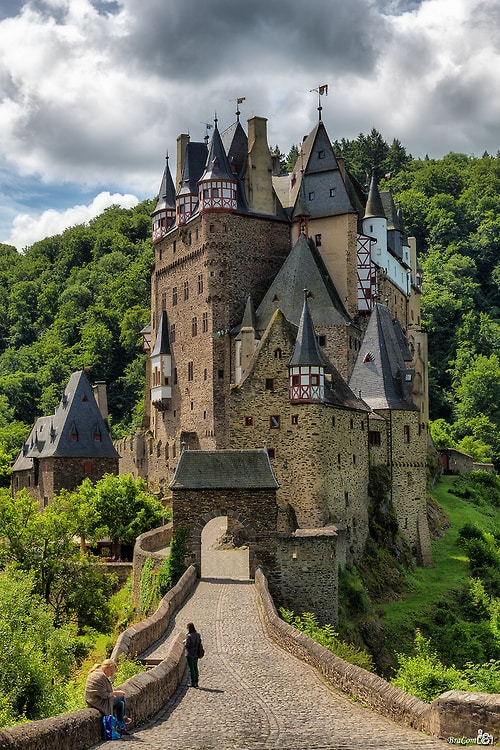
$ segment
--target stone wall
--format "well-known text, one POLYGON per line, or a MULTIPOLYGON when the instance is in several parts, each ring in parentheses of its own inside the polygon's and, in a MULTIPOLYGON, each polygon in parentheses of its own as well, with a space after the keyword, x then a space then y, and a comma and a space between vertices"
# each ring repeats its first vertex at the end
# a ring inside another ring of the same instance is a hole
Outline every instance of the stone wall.
POLYGON ((245 530, 249 552, 250 577, 252 577, 256 565, 261 564, 268 572, 273 573, 276 569, 276 526, 277 510, 275 489, 250 489, 180 490, 173 490, 173 515, 175 527, 188 529, 186 543, 192 554, 191 562, 201 569, 201 534, 204 527, 211 519, 221 516, 227 516, 236 520, 242 524, 245 530))
POLYGON ((345 563, 345 530, 334 526, 317 529, 299 529, 291 535, 278 535, 278 571, 269 582, 274 597, 284 607, 297 613, 308 612, 316 612, 322 624, 327 623, 337 624, 338 610, 338 568, 345 563))
POLYGON ((166 549, 171 542, 173 529, 173 524, 170 523, 163 526, 144 533, 137 538, 134 548, 133 563, 132 598, 134 606, 138 606, 140 599, 140 587, 142 571, 146 559, 151 558, 155 559, 155 569, 158 569, 168 553, 166 549))
POLYGON ((347 663, 306 635, 279 618, 273 601, 270 595, 266 578, 261 569, 257 569, 255 579, 261 600, 264 625, 269 636, 281 647, 319 671, 336 687, 363 704, 394 721, 442 738, 475 738, 480 730, 490 733, 497 740, 500 736, 500 695, 449 691, 428 704, 390 684, 380 677, 357 666, 347 663))
MULTIPOLYGON (((98 744, 102 739, 102 717, 98 710, 89 708, 78 711, 0 730, 0 750, 78 750, 98 744)), ((173 642, 166 657, 160 664, 144 673, 137 674, 119 686, 125 692, 128 712, 133 718, 135 726, 142 724, 162 708, 175 691, 183 676, 186 664, 183 641, 185 633, 180 633, 173 642)), ((111 657, 117 659, 120 654, 125 653, 135 656, 153 644, 165 631, 173 611, 184 601, 196 582, 196 571, 192 566, 172 590, 165 596, 156 612, 150 617, 124 632, 119 638, 111 657)))

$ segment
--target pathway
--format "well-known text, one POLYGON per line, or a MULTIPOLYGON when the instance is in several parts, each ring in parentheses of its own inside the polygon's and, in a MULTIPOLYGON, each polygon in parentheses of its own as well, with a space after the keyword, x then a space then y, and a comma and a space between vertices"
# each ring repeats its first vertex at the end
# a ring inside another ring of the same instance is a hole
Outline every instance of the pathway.
MULTIPOLYGON (((206 655, 200 662, 200 686, 197 690, 188 686, 187 672, 172 699, 148 724, 134 729, 132 735, 121 740, 143 750, 366 750, 416 750, 420 748, 430 750, 449 747, 447 743, 400 726, 357 704, 327 684, 317 672, 278 647, 266 637, 260 616, 257 593, 253 583, 243 578, 248 574, 246 553, 224 551, 224 565, 231 570, 232 578, 203 578, 169 626, 164 643, 153 653, 160 657, 173 634, 184 632, 187 621, 193 621, 202 634, 206 655)), ((99 748, 110 750, 116 746, 103 742, 99 748)))

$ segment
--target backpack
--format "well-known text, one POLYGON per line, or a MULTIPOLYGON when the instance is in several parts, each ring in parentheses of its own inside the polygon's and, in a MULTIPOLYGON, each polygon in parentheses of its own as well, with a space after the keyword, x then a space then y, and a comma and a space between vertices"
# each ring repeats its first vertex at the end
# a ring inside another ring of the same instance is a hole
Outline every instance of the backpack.
POLYGON ((113 715, 105 715, 102 720, 103 722, 103 740, 112 740, 121 739, 121 728, 117 718, 113 715))

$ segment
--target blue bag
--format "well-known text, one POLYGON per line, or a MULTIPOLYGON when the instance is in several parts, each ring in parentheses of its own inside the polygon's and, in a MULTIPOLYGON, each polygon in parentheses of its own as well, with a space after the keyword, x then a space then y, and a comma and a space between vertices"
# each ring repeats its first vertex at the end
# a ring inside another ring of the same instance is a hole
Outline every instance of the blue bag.
POLYGON ((103 740, 112 740, 121 739, 121 729, 120 724, 117 718, 113 715, 104 715, 103 718, 103 740))

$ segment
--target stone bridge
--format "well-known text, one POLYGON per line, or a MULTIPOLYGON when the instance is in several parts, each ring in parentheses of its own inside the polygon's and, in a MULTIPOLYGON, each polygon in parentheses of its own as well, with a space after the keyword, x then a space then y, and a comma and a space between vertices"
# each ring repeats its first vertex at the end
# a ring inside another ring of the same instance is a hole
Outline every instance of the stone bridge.
MULTIPOLYGON (((449 747, 446 737, 477 739, 478 732, 499 729, 500 696, 479 697, 467 693, 449 695, 441 707, 438 700, 431 706, 409 696, 370 673, 343 662, 278 619, 259 569, 254 583, 248 579, 248 551, 227 549, 211 555, 210 548, 202 562, 202 579, 197 581, 194 568, 186 575, 182 594, 172 592, 172 600, 164 601, 150 624, 164 634, 140 656, 157 667, 124 683, 131 715, 135 720, 130 735, 121 741, 146 750, 343 750, 374 749, 407 750, 419 748, 430 750, 449 747), (190 688, 181 647, 186 622, 193 621, 202 634, 206 655, 200 662, 200 681, 198 689, 190 688)), ((24 735, 12 730, 0 730, 0 748, 25 748, 29 750, 77 750, 90 745, 108 750, 115 746, 109 742, 81 744, 88 724, 95 731, 99 721, 97 711, 89 709, 54 719, 54 732, 59 721, 59 738, 48 730, 51 720, 26 725, 24 735), (46 732, 36 740, 36 725, 46 725, 46 732), (79 733, 76 726, 82 715, 79 733)), ((140 625, 124 634, 114 651, 129 649, 133 652, 142 641, 149 626, 140 625)))

